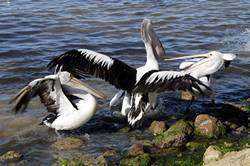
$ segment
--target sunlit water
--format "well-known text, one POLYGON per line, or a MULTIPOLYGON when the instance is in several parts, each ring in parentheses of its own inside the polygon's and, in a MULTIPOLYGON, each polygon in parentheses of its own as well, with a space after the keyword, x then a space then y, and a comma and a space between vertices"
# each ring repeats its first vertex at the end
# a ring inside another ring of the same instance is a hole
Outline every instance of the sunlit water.
MULTIPOLYGON (((154 27, 164 46, 169 57, 174 57, 178 55, 186 55, 206 52, 216 50, 238 54, 238 58, 232 64, 238 68, 230 68, 216 74, 216 98, 217 102, 232 101, 241 102, 250 92, 250 80, 249 76, 250 62, 250 2, 246 0, 208 1, 199 0, 163 1, 111 1, 107 2, 93 1, 62 1, 0 0, 0 117, 1 121, 0 128, 0 153, 13 149, 21 150, 29 164, 39 163, 43 165, 53 164, 59 155, 50 148, 50 144, 56 139, 55 133, 44 127, 38 127, 37 123, 47 114, 38 100, 32 102, 27 112, 21 115, 15 115, 10 111, 10 107, 7 103, 11 96, 33 79, 45 76, 50 73, 46 68, 47 63, 55 56, 74 48, 88 48, 117 58, 135 67, 142 65, 145 61, 145 51, 143 43, 140 37, 140 24, 144 18, 150 18, 153 22, 154 27), (22 120, 23 116, 29 120, 22 120)), ((102 117, 112 121, 112 117, 107 106, 107 102, 100 101, 100 111, 96 116, 86 127, 91 139, 89 143, 81 148, 84 152, 96 155, 108 148, 118 149, 120 150, 129 146, 131 142, 126 135, 113 132, 102 117)), ((176 109, 182 111, 187 103, 179 105, 179 101, 174 99, 167 94, 162 94, 160 108, 168 113, 176 109)), ((111 97, 116 92, 114 88, 97 80, 90 80, 89 83, 111 97)), ((179 62, 160 62, 161 69, 177 69, 179 62)), ((193 107, 200 106, 205 109, 203 103, 207 103, 208 99, 200 100, 193 107)), ((112 122, 113 127, 120 124, 112 122)))

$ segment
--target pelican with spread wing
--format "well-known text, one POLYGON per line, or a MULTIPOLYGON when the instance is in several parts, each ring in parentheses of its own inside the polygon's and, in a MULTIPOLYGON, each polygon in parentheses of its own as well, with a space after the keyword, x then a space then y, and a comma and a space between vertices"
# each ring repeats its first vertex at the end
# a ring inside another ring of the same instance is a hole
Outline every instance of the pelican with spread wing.
POLYGON ((75 78, 73 75, 66 71, 60 71, 56 74, 47 76, 46 77, 34 80, 21 90, 11 99, 10 103, 14 103, 14 108, 13 108, 15 112, 22 112, 27 108, 28 104, 33 97, 39 96, 42 103, 47 109, 50 114, 44 118, 41 124, 45 124, 47 126, 56 130, 71 130, 79 127, 89 121, 96 111, 96 101, 95 97, 104 99, 105 98, 104 94, 92 88, 85 83, 75 78))

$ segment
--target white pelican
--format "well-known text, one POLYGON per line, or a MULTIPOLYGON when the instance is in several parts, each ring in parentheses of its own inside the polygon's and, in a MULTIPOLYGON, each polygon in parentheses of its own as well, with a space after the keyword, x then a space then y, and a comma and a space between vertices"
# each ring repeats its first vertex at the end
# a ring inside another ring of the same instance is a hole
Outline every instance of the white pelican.
MULTIPOLYGON (((153 29, 151 20, 147 19, 144 19, 141 25, 141 36, 145 46, 146 52, 146 61, 145 65, 140 67, 136 69, 137 74, 136 75, 136 82, 138 82, 143 75, 149 71, 154 70, 159 70, 159 67, 158 60, 165 57, 165 51, 163 47, 161 42, 153 29)), ((131 108, 131 93, 126 91, 121 90, 111 99, 110 103, 110 107, 117 104, 122 97, 124 96, 122 104, 121 113, 121 115, 126 116, 131 108)), ((152 110, 152 111, 156 109, 157 103, 157 94, 153 93, 146 94, 149 99, 148 104, 148 108, 152 110)))
POLYGON ((106 97, 102 93, 97 91, 81 81, 72 76, 69 72, 63 71, 53 75, 46 76, 46 77, 34 80, 16 94, 10 102, 11 103, 15 102, 14 111, 17 112, 21 112, 25 110, 30 100, 34 97, 39 96, 41 101, 45 106, 50 114, 44 118, 41 124, 45 124, 47 126, 56 130, 69 130, 77 128, 88 122, 95 113, 96 109, 96 101, 94 97, 102 98, 106 97))
MULTIPOLYGON (((236 58, 236 55, 231 53, 223 53, 216 51, 212 51, 205 54, 201 54, 188 56, 180 57, 169 59, 164 59, 167 61, 174 60, 187 59, 192 58, 191 60, 187 60, 183 62, 179 65, 179 69, 183 71, 185 74, 189 74, 194 77, 198 79, 203 83, 212 89, 213 77, 212 75, 222 68, 224 64, 225 68, 229 67, 230 63, 236 58)), ((212 102, 214 103, 214 93, 213 89, 212 91, 204 89, 204 87, 201 87, 203 92, 204 92, 204 95, 209 96, 212 98, 212 102)), ((199 98, 199 94, 201 94, 194 90, 192 94, 192 99, 187 109, 190 107, 194 99, 194 96, 199 98)))
POLYGON ((70 50, 54 58, 48 65, 49 69, 62 66, 62 69, 73 73, 81 77, 86 74, 93 75, 106 81, 113 85, 118 89, 123 90, 117 93, 114 100, 124 95, 125 90, 125 96, 123 100, 122 110, 122 114, 127 115, 128 113, 128 120, 131 125, 134 125, 136 121, 140 120, 147 109, 154 109, 156 106, 156 94, 160 91, 153 91, 149 90, 149 92, 143 91, 141 92, 133 91, 142 78, 146 79, 147 78, 152 79, 152 86, 156 86, 160 84, 162 89, 167 90, 191 90, 192 87, 196 89, 203 85, 200 81, 184 74, 177 72, 168 71, 158 73, 159 65, 156 59, 166 54, 160 42, 151 26, 151 21, 146 19, 142 24, 142 37, 146 48, 147 60, 145 65, 136 69, 115 58, 110 57, 87 49, 70 50))

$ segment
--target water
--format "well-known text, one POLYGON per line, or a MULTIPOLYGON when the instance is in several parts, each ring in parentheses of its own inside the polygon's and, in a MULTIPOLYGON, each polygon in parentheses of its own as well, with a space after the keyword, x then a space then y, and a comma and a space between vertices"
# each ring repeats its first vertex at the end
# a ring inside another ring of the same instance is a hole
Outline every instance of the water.
MULTIPOLYGON (((229 101, 241 102, 245 96, 249 96, 250 88, 249 70, 250 66, 250 2, 246 0, 209 1, 199 0, 187 1, 189 0, 173 1, 117 1, 67 1, 62 1, 0 0, 0 111, 1 117, 0 132, 0 153, 13 149, 21 150, 30 165, 37 163, 43 165, 54 164, 58 155, 50 149, 51 140, 55 140, 55 133, 46 128, 38 127, 37 123, 46 113, 37 99, 32 102, 27 112, 21 115, 13 115, 7 102, 11 96, 33 79, 45 76, 50 73, 46 68, 47 63, 55 56, 74 48, 88 48, 118 58, 135 67, 142 65, 145 61, 145 49, 140 37, 140 24, 144 18, 152 19, 154 27, 164 46, 169 57, 174 57, 178 55, 186 55, 206 52, 216 50, 235 53, 240 56, 232 64, 238 68, 230 68, 217 74, 216 98, 218 102, 229 101), (16 123, 23 117, 29 119, 28 123, 22 126, 16 123)), ((94 118, 88 126, 93 129, 89 131, 93 141, 80 149, 95 155, 99 154, 106 148, 122 149, 128 147, 131 142, 126 135, 114 133, 110 134, 111 131, 99 128, 95 130, 99 123, 94 118)), ((103 90, 110 97, 114 94, 115 89, 99 81, 90 80, 91 85, 103 90)), ((177 101, 163 94, 161 98, 161 108, 166 110, 169 106, 178 105, 177 101)), ((102 117, 111 118, 106 102, 100 102, 100 112, 95 118, 102 119, 102 117)), ((160 62, 161 69, 177 69, 177 62, 172 63, 160 62)))

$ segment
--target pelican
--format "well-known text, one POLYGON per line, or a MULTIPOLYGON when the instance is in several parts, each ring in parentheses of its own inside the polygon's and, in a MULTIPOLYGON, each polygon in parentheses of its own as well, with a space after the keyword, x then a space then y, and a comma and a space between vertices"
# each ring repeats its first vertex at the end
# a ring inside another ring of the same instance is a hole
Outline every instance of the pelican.
MULTIPOLYGON (((147 19, 144 19, 141 26, 141 34, 146 50, 147 59, 145 65, 135 69, 132 67, 117 59, 86 49, 71 50, 55 58, 49 63, 48 67, 51 68, 55 67, 58 63, 58 66, 64 65, 63 69, 72 72, 77 73, 80 75, 90 74, 102 79, 103 79, 113 85, 120 90, 112 99, 110 102, 110 107, 115 104, 124 96, 122 104, 121 115, 126 116, 131 107, 131 93, 137 81, 147 72, 151 70, 159 70, 159 65, 157 60, 165 57, 165 51, 161 43, 153 29, 151 20, 147 19)), ((150 101, 149 101, 151 108, 155 109, 156 105, 156 94, 150 93, 149 95, 150 101)))
MULTIPOLYGON (((140 67, 136 69, 136 81, 134 82, 138 82, 143 75, 149 71, 154 70, 159 70, 159 67, 158 60, 163 58, 166 56, 164 48, 161 42, 157 36, 152 26, 152 22, 148 19, 144 19, 141 25, 141 36, 145 46, 146 52, 146 61, 145 65, 140 67)), ((124 95, 124 97, 122 103, 121 114, 122 116, 126 116, 131 108, 131 92, 132 88, 130 91, 127 91, 121 90, 117 93, 115 95, 111 100, 109 105, 111 109, 111 106, 117 105, 117 104, 124 95)), ((148 104, 148 108, 152 110, 152 111, 156 109, 157 105, 157 96, 158 95, 153 92, 148 94, 147 93, 149 99, 148 104)))
POLYGON ((16 102, 13 109, 16 112, 22 112, 27 108, 28 104, 33 97, 39 96, 42 103, 47 109, 50 114, 44 118, 40 124, 43 124, 58 131, 59 130, 70 130, 75 129, 81 126, 90 120, 95 113, 96 109, 96 101, 95 97, 105 99, 105 95, 92 88, 83 82, 77 79, 71 74, 68 72, 64 71, 62 72, 58 72, 57 74, 45 76, 44 78, 36 79, 32 81, 25 87, 16 94, 10 101, 10 103, 16 102))
MULTIPOLYGON (((216 51, 212 51, 204 54, 202 54, 180 57, 169 59, 165 59, 166 61, 175 60, 187 59, 192 58, 191 60, 187 60, 183 62, 179 65, 179 69, 183 71, 185 74, 189 74, 195 78, 199 79, 201 82, 212 89, 213 79, 213 74, 220 70, 223 66, 224 64, 225 68, 229 67, 230 63, 236 58, 236 55, 231 53, 223 53, 216 51)), ((204 95, 211 97, 213 104, 215 100, 214 90, 203 89, 205 88, 201 86, 203 93, 204 91, 204 95)), ((187 109, 190 107, 195 97, 197 97, 196 98, 200 96, 198 92, 194 90, 192 93, 192 99, 187 109)))
POLYGON ((162 91, 179 90, 187 90, 192 91, 192 88, 202 93, 200 86, 206 86, 198 80, 189 75, 183 73, 172 71, 159 71, 159 65, 157 59, 165 55, 165 52, 163 47, 152 28, 151 20, 145 19, 142 24, 142 38, 144 42, 146 50, 147 58, 145 65, 136 69, 117 59, 88 49, 74 49, 66 52, 54 58, 48 65, 49 69, 55 68, 63 66, 62 69, 71 72, 80 77, 87 75, 92 75, 104 80, 115 86, 116 88, 120 90, 111 101, 111 105, 116 102, 118 98, 124 96, 121 114, 127 115, 129 124, 133 126, 138 121, 143 117, 144 112, 150 109, 154 109, 156 106, 156 94, 162 91), (156 90, 142 90, 143 85, 144 87, 152 86, 156 90))

